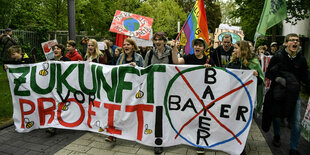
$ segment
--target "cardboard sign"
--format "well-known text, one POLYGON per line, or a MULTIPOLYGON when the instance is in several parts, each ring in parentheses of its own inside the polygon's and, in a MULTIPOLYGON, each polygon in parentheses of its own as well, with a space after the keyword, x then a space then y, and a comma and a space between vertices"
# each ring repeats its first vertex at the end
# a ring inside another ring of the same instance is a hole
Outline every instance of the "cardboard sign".
POLYGON ((152 40, 153 34, 151 30, 150 36, 148 40, 141 39, 136 37, 130 37, 136 42, 137 46, 145 46, 143 47, 148 46, 153 46, 153 41, 152 40))
POLYGON ((138 142, 145 145, 163 147, 184 144, 216 150, 221 150, 231 154, 240 154, 245 146, 251 124, 256 92, 257 79, 253 74, 253 70, 242 70, 207 68, 203 66, 185 65, 153 65, 146 68, 135 67, 127 65, 115 66, 104 65, 95 63, 50 61, 42 63, 14 65, 9 65, 7 73, 11 89, 14 111, 13 115, 16 132, 28 132, 35 129, 48 127, 81 130, 85 130, 100 133, 138 142))
MULTIPOLYGON (((261 65, 263 73, 265 74, 267 70, 268 65, 269 65, 270 60, 272 56, 267 56, 263 54, 261 56, 261 65)), ((266 93, 269 89, 271 84, 271 80, 269 80, 269 79, 265 77, 265 88, 264 92, 266 93)))
POLYGON ((54 52, 52 48, 52 46, 56 45, 57 43, 58 45, 57 40, 51 40, 46 42, 41 43, 41 45, 47 60, 50 60, 54 58, 54 52))
POLYGON ((104 42, 97 42, 98 44, 98 49, 101 50, 105 50, 105 47, 104 42))
POLYGON ((216 28, 216 30, 214 34, 214 48, 216 48, 222 44, 222 37, 226 34, 231 34, 232 38, 232 44, 236 44, 234 43, 240 40, 244 40, 244 35, 242 30, 236 30, 228 29, 224 29, 216 28))
POLYGON ((113 32, 139 38, 147 40, 149 40, 151 33, 153 18, 146 17, 139 15, 118 10, 116 10, 110 29, 111 32, 113 32))

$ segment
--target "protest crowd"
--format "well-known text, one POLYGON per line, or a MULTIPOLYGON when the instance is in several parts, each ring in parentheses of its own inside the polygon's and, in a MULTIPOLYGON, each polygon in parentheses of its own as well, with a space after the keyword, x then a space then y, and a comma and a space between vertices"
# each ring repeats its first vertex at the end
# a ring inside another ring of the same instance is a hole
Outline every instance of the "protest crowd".
MULTIPOLYGON (((121 65, 128 64, 134 67, 147 67, 154 64, 189 65, 202 65, 207 68, 211 68, 215 67, 246 70, 253 70, 253 74, 257 79, 257 86, 254 116, 263 115, 262 127, 265 132, 268 132, 272 123, 274 131, 273 145, 277 147, 281 147, 281 134, 280 130, 281 124, 290 124, 291 129, 290 150, 289 155, 299 154, 298 150, 298 146, 300 138, 302 117, 301 108, 301 100, 299 95, 302 86, 310 87, 310 76, 307 65, 307 62, 301 51, 300 44, 300 39, 298 35, 293 33, 286 35, 282 45, 279 47, 277 42, 273 42, 269 45, 261 45, 255 48, 252 42, 244 40, 240 40, 233 43, 233 37, 229 34, 223 35, 218 47, 214 48, 213 45, 214 38, 209 38, 209 44, 205 38, 196 38, 190 42, 193 52, 192 54, 186 54, 184 45, 180 45, 179 40, 169 40, 165 32, 160 31, 154 33, 152 38, 153 46, 138 46, 136 42, 130 37, 124 39, 122 47, 118 47, 112 43, 116 40, 111 39, 103 41, 104 49, 99 47, 97 40, 84 36, 80 44, 84 50, 80 51, 76 50, 78 45, 75 40, 68 40, 65 45, 58 43, 52 46, 54 53, 54 58, 46 61, 59 61, 63 63, 70 61, 89 62, 107 65, 121 65), (267 80, 271 80, 271 85, 266 89, 267 80), (263 64, 266 59, 270 60, 269 65, 263 64)), ((4 46, 1 56, 3 61, 3 69, 8 70, 7 64, 23 64, 36 63, 26 52, 24 52, 18 44, 18 40, 12 34, 12 29, 6 28, 6 34, 1 34, 0 41, 4 46)), ((154 147, 154 153, 159 154, 163 152, 164 147, 154 147)), ((116 137, 108 136, 105 140, 113 143, 117 141, 116 137)), ((56 134, 56 128, 48 128, 47 132, 52 135, 56 134)), ((197 147, 197 154, 204 154, 204 148, 197 147)), ((245 154, 244 150, 241 154, 245 154)))

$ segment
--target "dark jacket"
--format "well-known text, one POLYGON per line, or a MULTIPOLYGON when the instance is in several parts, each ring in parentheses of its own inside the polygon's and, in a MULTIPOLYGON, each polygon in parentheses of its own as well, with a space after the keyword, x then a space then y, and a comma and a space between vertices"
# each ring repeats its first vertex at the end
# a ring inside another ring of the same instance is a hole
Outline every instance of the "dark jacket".
POLYGON ((11 57, 10 59, 10 55, 8 51, 9 48, 14 45, 18 45, 18 40, 15 36, 11 35, 10 37, 7 37, 7 35, 4 35, 0 37, 0 43, 4 44, 3 45, 3 49, 1 53, 1 57, 3 57, 3 60, 6 61, 10 61, 11 57))
POLYGON ((6 61, 5 64, 25 64, 34 63, 33 59, 30 58, 26 53, 22 53, 22 58, 16 61, 12 60, 13 61, 6 61))
MULTIPOLYGON (((250 70, 251 69, 247 66, 244 66, 241 61, 242 60, 238 59, 234 62, 230 62, 227 66, 227 68, 238 69, 250 70)), ((262 84, 263 82, 263 81, 258 74, 257 78, 257 85, 262 84)), ((258 73, 259 75, 260 74, 259 71, 257 71, 258 73)))
POLYGON ((273 117, 288 117, 292 114, 296 104, 299 95, 300 89, 300 83, 303 82, 309 86, 308 66, 305 57, 299 51, 294 58, 287 53, 285 48, 283 48, 274 55, 271 59, 266 72, 266 77, 272 81, 270 88, 265 97, 264 104, 262 124, 263 129, 266 133, 269 130, 273 117), (286 87, 283 86, 275 81, 276 77, 283 77, 286 81, 286 87))

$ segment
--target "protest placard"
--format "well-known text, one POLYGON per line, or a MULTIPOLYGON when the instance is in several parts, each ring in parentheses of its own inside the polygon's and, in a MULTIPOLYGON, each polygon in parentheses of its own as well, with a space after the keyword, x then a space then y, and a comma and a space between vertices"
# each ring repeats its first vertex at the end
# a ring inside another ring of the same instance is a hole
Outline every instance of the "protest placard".
POLYGON ((136 42, 137 46, 145 46, 143 47, 148 46, 153 46, 153 41, 152 40, 153 34, 152 29, 148 40, 142 39, 136 37, 132 37, 132 39, 136 42))
POLYGON ((153 18, 143 16, 118 10, 116 10, 110 29, 111 32, 113 32, 139 38, 147 40, 149 40, 151 33, 153 18))
POLYGON ((232 43, 235 44, 235 42, 236 42, 240 40, 244 40, 244 35, 242 30, 229 29, 225 29, 217 28, 216 29, 214 33, 214 48, 216 48, 221 45, 222 39, 222 37, 226 34, 230 34, 232 37, 232 43))
POLYGON ((98 49, 103 51, 104 49, 105 51, 105 47, 104 42, 97 42, 98 44, 98 49))
MULTIPOLYGON (((265 74, 267 70, 270 60, 272 56, 267 56, 263 54, 261 56, 261 65, 263 73, 265 74)), ((265 77, 265 84, 264 95, 269 89, 271 84, 271 80, 269 80, 269 79, 265 77)))
POLYGON ((104 65, 95 63, 71 62, 64 63, 55 61, 41 63, 14 65, 9 65, 7 73, 11 89, 14 111, 13 115, 16 132, 27 132, 40 128, 58 128, 90 131, 113 136, 124 139, 135 141, 145 145, 163 147, 184 144, 216 150, 221 150, 231 154, 240 154, 244 148, 251 124, 254 106, 257 82, 252 70, 243 70, 208 68, 203 66, 181 65, 152 65, 146 68, 133 67, 128 65, 114 66, 104 65), (46 70, 45 77, 40 74, 41 70, 46 70))
POLYGON ((57 44, 57 40, 52 40, 45 42, 41 43, 42 48, 44 52, 45 56, 47 60, 50 60, 54 58, 54 52, 52 48, 52 46, 56 45, 57 44))

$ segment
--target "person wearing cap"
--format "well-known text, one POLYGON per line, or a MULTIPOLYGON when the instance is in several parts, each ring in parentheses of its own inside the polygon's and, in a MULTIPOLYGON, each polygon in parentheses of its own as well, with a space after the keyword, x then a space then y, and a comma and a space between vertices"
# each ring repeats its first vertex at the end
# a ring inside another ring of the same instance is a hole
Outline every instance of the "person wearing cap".
POLYGON ((272 42, 270 46, 270 54, 273 55, 277 52, 278 48, 278 46, 277 42, 272 42))
POLYGON ((0 43, 3 44, 3 49, 1 55, 1 59, 2 57, 3 62, 11 61, 10 55, 8 51, 9 48, 14 45, 18 45, 18 39, 14 36, 12 34, 12 29, 10 28, 8 28, 5 30, 6 34, 2 34, 0 37, 0 43))
POLYGON ((234 48, 232 45, 232 36, 229 34, 225 34, 222 38, 222 42, 223 44, 216 48, 214 52, 210 54, 212 55, 211 56, 214 61, 216 66, 219 67, 227 67, 227 66, 230 61, 234 48))
MULTIPOLYGON (((211 56, 207 56, 203 53, 208 49, 208 45, 206 42, 203 38, 197 38, 192 41, 192 46, 194 49, 194 54, 188 55, 184 55, 184 57, 180 58, 177 57, 177 49, 174 45, 173 52, 173 62, 176 62, 173 64, 185 64, 200 65, 204 65, 207 67, 213 66, 215 65, 213 60, 209 57, 211 56)), ((173 41, 172 46, 176 43, 174 42, 173 41)))

